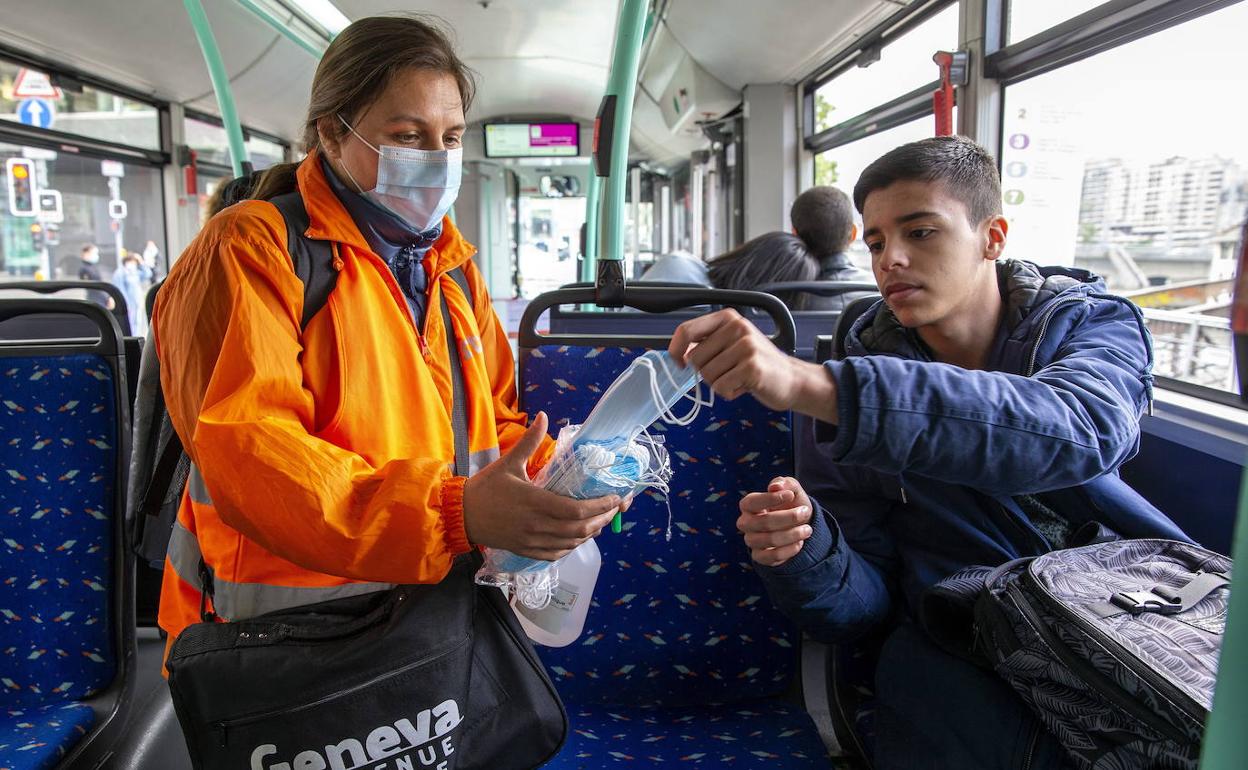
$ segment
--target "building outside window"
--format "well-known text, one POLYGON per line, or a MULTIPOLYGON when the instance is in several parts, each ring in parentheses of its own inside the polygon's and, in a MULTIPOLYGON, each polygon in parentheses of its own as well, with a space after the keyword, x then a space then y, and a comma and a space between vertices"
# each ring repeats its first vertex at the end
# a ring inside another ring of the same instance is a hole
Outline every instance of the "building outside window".
POLYGON ((1010 222, 1008 256, 1088 269, 1104 277, 1111 290, 1140 304, 1153 334, 1157 375, 1227 391, 1235 390, 1229 312, 1236 246, 1248 207, 1248 142, 1243 141, 1248 109, 1241 97, 1248 58, 1241 31, 1248 27, 1248 3, 1239 3, 1005 88, 1001 168, 1005 212, 1010 222))

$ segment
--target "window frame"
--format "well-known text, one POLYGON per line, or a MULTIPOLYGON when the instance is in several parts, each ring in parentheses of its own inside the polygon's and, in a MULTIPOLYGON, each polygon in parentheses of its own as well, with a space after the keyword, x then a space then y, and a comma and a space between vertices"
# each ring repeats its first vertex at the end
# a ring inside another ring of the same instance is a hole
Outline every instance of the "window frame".
POLYGON ((959 0, 921 0, 911 6, 898 11, 873 28, 850 47, 836 54, 801 81, 803 120, 803 145, 809 153, 818 154, 928 115, 933 114, 932 93, 940 86, 937 79, 820 131, 815 132, 815 94, 820 88, 857 66, 859 59, 873 51, 883 52, 889 45, 952 5, 958 4, 959 0))
MULTIPOLYGON (((1003 87, 1052 71, 1236 4, 1244 0, 1110 0, 1101 5, 1023 40, 985 52, 984 77, 995 80, 1003 87)), ((1000 26, 995 41, 998 46, 1005 40, 1009 21, 1009 0, 985 0, 991 5, 1000 5, 1000 26)))
POLYGON ((46 129, 5 121, 0 123, 0 140, 14 143, 45 147, 53 150, 78 153, 104 159, 114 159, 160 166, 172 163, 169 103, 134 89, 95 76, 80 70, 33 56, 0 43, 0 60, 45 73, 54 79, 64 79, 119 97, 151 106, 156 110, 158 124, 157 129, 159 148, 151 149, 50 129, 46 129))
MULTIPOLYGON (((292 145, 288 141, 264 131, 241 125, 243 136, 245 142, 254 137, 279 145, 284 149, 282 162, 287 162, 291 155, 292 145)), ((208 124, 224 129, 224 121, 218 116, 192 108, 184 108, 183 115, 184 121, 188 119, 208 124)), ((228 164, 223 164, 208 160, 197 159, 196 163, 198 167, 219 171, 230 177, 233 177, 233 167, 228 164)))
MULTIPOLYGON (((159 149, 148 149, 51 129, 44 129, 6 121, 0 122, 0 143, 39 148, 86 158, 115 161, 154 169, 163 176, 173 164, 170 104, 136 90, 67 66, 53 63, 0 44, 0 59, 24 67, 37 70, 56 78, 65 78, 100 91, 154 107, 157 115, 159 149)), ((172 263, 169 253, 171 238, 168 217, 170 205, 167 184, 158 185, 162 230, 161 252, 166 272, 172 263)))

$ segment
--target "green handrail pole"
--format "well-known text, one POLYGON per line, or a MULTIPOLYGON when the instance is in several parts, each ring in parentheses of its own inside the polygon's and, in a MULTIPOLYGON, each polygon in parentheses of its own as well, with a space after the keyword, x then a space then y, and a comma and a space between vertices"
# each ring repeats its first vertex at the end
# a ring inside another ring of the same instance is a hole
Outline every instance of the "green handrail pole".
POLYGON ((623 209, 632 115, 644 28, 647 16, 648 0, 624 0, 618 24, 613 60, 608 81, 607 94, 617 96, 609 171, 607 179, 603 230, 605 235, 602 259, 623 260, 624 213, 623 209))
POLYGON ((200 0, 183 0, 203 54, 220 110, 222 119, 227 135, 234 175, 240 178, 243 174, 243 163, 247 158, 243 134, 233 98, 230 83, 208 19, 200 0))
MULTIPOLYGON (((604 219, 605 246, 601 258, 608 260, 623 260, 623 245, 624 197, 633 107, 641 52, 648 13, 649 0, 624 0, 619 17, 613 59, 608 80, 607 95, 616 95, 616 102, 609 170, 606 189, 604 219)), ((614 533, 622 532, 622 516, 617 513, 610 526, 614 533)), ((594 241, 587 230, 587 248, 594 241)), ((590 280, 595 280, 595 274, 590 272, 590 280)))
MULTIPOLYGON (((1248 731, 1243 726, 1248 723, 1248 582, 1244 590, 1237 590, 1233 579, 1229 601, 1228 620, 1221 650, 1215 695, 1201 754, 1201 770, 1240 770, 1248 756, 1248 731)), ((1232 554, 1235 560, 1248 559, 1248 474, 1244 475, 1241 490, 1232 554)))
POLYGON ((239 4, 254 14, 279 33, 305 50, 318 60, 322 57, 325 48, 318 48, 303 37, 295 33, 291 28, 288 21, 280 19, 263 6, 251 0, 238 0, 239 4))
POLYGON ((598 248, 600 196, 601 181, 595 172, 591 161, 586 198, 586 228, 585 249, 582 262, 580 280, 592 283, 595 279, 598 248))

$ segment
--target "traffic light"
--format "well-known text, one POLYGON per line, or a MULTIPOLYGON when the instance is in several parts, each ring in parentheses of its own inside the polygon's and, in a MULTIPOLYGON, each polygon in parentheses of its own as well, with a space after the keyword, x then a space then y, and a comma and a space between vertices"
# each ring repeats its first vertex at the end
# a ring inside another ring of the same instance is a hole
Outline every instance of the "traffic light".
POLYGON ((9 211, 14 216, 37 216, 37 200, 34 173, 34 161, 24 158, 8 158, 6 162, 6 172, 8 191, 9 211))
POLYGON ((39 224, 31 224, 30 229, 33 250, 40 251, 44 248, 46 241, 46 234, 43 227, 39 224))

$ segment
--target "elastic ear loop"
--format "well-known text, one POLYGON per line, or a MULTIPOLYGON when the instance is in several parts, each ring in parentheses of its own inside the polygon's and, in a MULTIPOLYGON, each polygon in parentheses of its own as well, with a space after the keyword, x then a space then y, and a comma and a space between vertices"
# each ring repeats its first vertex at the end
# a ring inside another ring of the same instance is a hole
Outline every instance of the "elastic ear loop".
POLYGON ((672 476, 670 455, 662 445, 662 441, 651 436, 645 428, 642 432, 643 442, 639 436, 638 442, 647 446, 650 459, 658 463, 657 467, 653 469, 647 468, 649 477, 647 484, 659 490, 663 495, 668 514, 668 518, 665 533, 665 541, 670 542, 672 535, 672 528, 673 516, 670 498, 670 485, 668 481, 672 476))
POLYGON ((551 600, 554 586, 558 584, 558 568, 552 564, 549 568, 528 572, 514 573, 512 577, 517 601, 532 610, 540 610, 548 606, 551 600))
MULTIPOLYGON (((708 389, 709 397, 704 400, 702 396, 702 381, 700 377, 696 380, 692 393, 688 392, 682 394, 682 399, 689 399, 693 401, 693 405, 690 411, 684 416, 676 416, 672 410, 675 404, 668 408, 664 403, 663 395, 659 386, 657 368, 651 360, 639 357, 638 362, 649 368, 652 399, 660 411, 660 417, 669 424, 683 427, 691 424, 697 417, 703 406, 709 407, 714 405, 714 391, 708 389)), ((670 373, 664 367, 664 375, 673 388, 678 388, 679 384, 670 373)))
MULTIPOLYGON (((709 397, 703 400, 701 393, 702 382, 700 376, 695 383, 692 394, 684 393, 681 397, 693 400, 693 405, 688 414, 680 416, 674 414, 671 407, 666 406, 659 385, 656 365, 651 360, 642 357, 635 360, 649 370, 652 400, 660 412, 660 418, 669 424, 685 427, 690 424, 697 418, 702 406, 714 406, 714 391, 708 389, 709 397)), ((666 537, 670 541, 672 515, 667 483, 663 482, 662 489, 668 509, 669 517, 666 537)), ((622 514, 617 513, 611 523, 612 532, 617 534, 622 531, 622 514)), ((673 388, 678 388, 679 384, 665 368, 664 374, 673 388)), ((664 451, 665 468, 670 472, 670 460, 664 451)), ((649 435, 644 426, 642 431, 652 445, 656 443, 649 435)), ((655 484, 656 489, 661 485, 655 484)))

